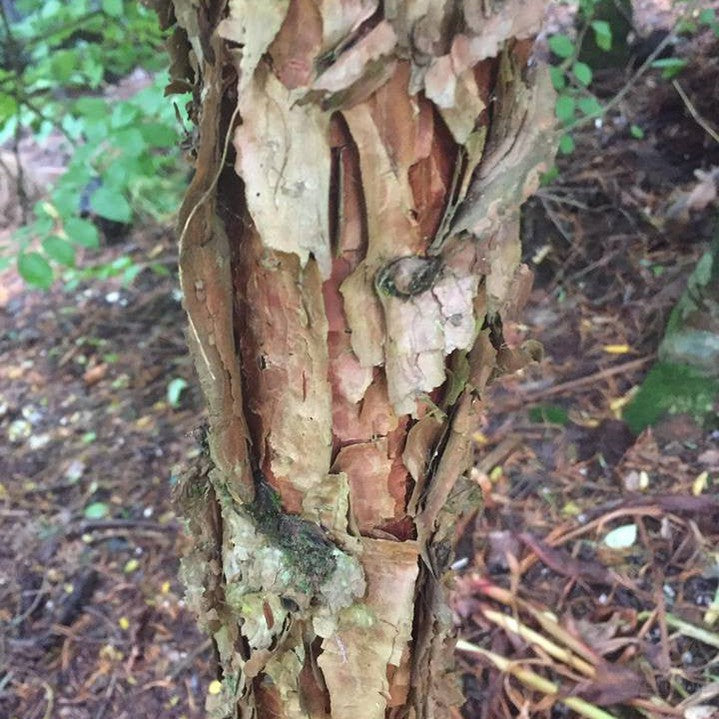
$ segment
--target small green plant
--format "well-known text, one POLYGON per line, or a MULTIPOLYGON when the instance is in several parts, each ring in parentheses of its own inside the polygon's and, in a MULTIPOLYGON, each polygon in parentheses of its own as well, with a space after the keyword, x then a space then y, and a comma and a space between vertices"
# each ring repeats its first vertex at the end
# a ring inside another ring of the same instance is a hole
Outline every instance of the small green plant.
POLYGON ((179 376, 169 381, 167 388, 167 400, 170 406, 177 409, 180 406, 181 396, 184 390, 189 386, 187 381, 179 376))
POLYGON ((591 33, 597 47, 606 52, 612 51, 613 42, 612 26, 607 21, 595 18, 595 13, 600 0, 581 0, 578 10, 579 29, 575 38, 563 33, 558 33, 549 37, 548 46, 558 61, 550 67, 551 80, 557 93, 555 112, 558 121, 565 131, 559 142, 559 151, 563 154, 570 154, 575 150, 575 144, 571 130, 581 119, 599 117, 604 113, 604 107, 590 90, 594 75, 593 69, 587 62, 580 60, 582 44, 587 33, 591 33))
MULTIPOLYGON (((571 130, 588 121, 602 117, 615 102, 616 98, 603 105, 590 90, 594 75, 594 69, 588 59, 597 55, 583 52, 583 45, 587 38, 591 38, 595 47, 607 54, 617 49, 618 42, 627 42, 624 35, 617 39, 611 23, 597 16, 606 4, 605 0, 580 0, 578 8, 578 28, 575 38, 561 32, 548 37, 548 45, 557 61, 550 68, 551 79, 557 94, 555 112, 557 119, 564 131, 559 142, 559 151, 563 154, 570 154, 576 149, 571 130)), ((719 19, 714 8, 707 8, 695 13, 688 13, 680 19, 667 38, 654 51, 646 64, 639 68, 629 84, 633 83, 649 67, 661 70, 661 78, 668 80, 675 78, 688 64, 684 58, 658 56, 674 34, 694 34, 705 28, 710 29, 719 38, 719 19)), ((621 15, 622 1, 616 0, 616 10, 619 14, 619 25, 626 31, 628 18, 621 15)), ((642 128, 632 123, 629 128, 630 135, 636 139, 643 139, 644 135, 642 128)))
POLYGON ((546 404, 533 407, 529 410, 529 415, 530 421, 540 424, 550 424, 565 426, 570 423, 569 416, 566 409, 557 405, 546 404))
POLYGON ((697 12, 689 14, 681 19, 677 28, 677 33, 694 35, 703 29, 708 29, 713 32, 719 38, 719 18, 714 8, 705 8, 697 12))
MULTIPOLYGON (((719 19, 714 8, 706 8, 695 14, 689 14, 681 19, 677 25, 676 30, 677 34, 694 35, 704 29, 709 29, 719 38, 719 19)), ((661 77, 666 80, 672 80, 684 70, 689 62, 683 58, 670 57, 655 59, 650 66, 661 71, 661 77)))
POLYGON ((623 413, 623 418, 634 433, 638 434, 647 427, 655 425, 668 415, 684 413, 689 415, 701 424, 711 425, 716 422, 716 403, 719 396, 719 380, 706 376, 691 366, 674 364, 665 362, 656 362, 642 383, 641 387, 623 413))
MULTIPOLYGON (((100 236, 91 216, 106 222, 129 224, 140 215, 165 220, 176 210, 184 180, 180 169, 176 112, 163 96, 166 78, 160 70, 164 62, 163 38, 154 13, 133 0, 76 0, 70 4, 51 0, 44 3, 15 2, 17 18, 2 10, 0 89, 0 143, 30 131, 40 143, 54 130, 63 134, 70 157, 67 169, 52 189, 48 198, 33 205, 25 223, 14 235, 14 244, 0 248, 0 268, 16 262, 19 274, 32 286, 48 289, 59 271, 74 285, 82 279, 120 275, 129 282, 142 269, 128 257, 92 267, 79 268, 78 256, 99 246, 100 236), (153 83, 127 100, 109 102, 101 92, 105 84, 129 73, 138 65, 154 75, 153 83)), ((166 274, 166 268, 150 263, 150 267, 166 274)))

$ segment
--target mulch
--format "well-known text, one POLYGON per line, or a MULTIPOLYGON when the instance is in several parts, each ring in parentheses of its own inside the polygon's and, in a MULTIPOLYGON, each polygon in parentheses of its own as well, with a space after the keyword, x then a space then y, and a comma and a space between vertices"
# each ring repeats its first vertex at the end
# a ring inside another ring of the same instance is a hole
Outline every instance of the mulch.
MULTIPOLYGON (((521 323, 508 327, 507 342, 540 339, 546 351, 542 364, 496 382, 487 398, 485 424, 478 433, 474 478, 483 489, 483 511, 462 523, 454 611, 462 639, 460 661, 464 667, 465 717, 676 716, 697 719, 719 716, 719 629, 719 423, 676 413, 636 436, 622 419, 622 412, 653 363, 670 312, 685 287, 687 277, 716 231, 716 204, 687 209, 686 200, 710 170, 719 165, 719 145, 698 125, 675 87, 652 72, 629 93, 620 112, 577 134, 575 153, 558 161, 560 176, 524 207, 525 261, 535 265, 536 285, 521 323), (630 124, 644 128, 643 140, 631 138, 630 124)), ((706 89, 719 87, 716 42, 696 45, 689 67, 678 80, 703 119, 719 117, 718 94, 706 89)), ((607 78, 606 97, 615 94, 626 78, 616 74, 607 78)))

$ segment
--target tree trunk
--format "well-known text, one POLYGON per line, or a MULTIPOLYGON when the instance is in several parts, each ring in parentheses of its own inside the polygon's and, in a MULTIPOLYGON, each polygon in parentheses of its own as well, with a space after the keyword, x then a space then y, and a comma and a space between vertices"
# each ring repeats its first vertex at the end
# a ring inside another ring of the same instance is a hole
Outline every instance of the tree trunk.
POLYGON ((482 410, 483 387, 494 374, 520 365, 527 352, 502 334, 528 293, 532 275, 520 263, 518 208, 554 155, 553 96, 547 73, 528 58, 545 0, 506 0, 497 4, 457 0, 155 0, 164 25, 173 26, 171 92, 192 86, 191 116, 197 123, 195 173, 180 214, 180 269, 192 351, 210 414, 206 453, 178 491, 196 544, 182 566, 189 600, 216 644, 219 674, 208 699, 213 716, 357 719, 444 717, 461 699, 452 666, 451 620, 447 600, 454 528, 461 513, 477 510, 476 488, 463 476, 471 462, 471 439, 482 410))

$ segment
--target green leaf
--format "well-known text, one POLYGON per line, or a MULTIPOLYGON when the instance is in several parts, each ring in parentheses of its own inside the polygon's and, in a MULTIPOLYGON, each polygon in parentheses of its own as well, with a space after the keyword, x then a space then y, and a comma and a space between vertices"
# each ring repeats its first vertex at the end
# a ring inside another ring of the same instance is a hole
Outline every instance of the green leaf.
POLYGON ((90 519, 101 519, 105 517, 109 514, 109 508, 107 504, 103 502, 94 502, 85 507, 84 514, 85 518, 90 519))
POLYGON ((79 115, 83 115, 86 119, 99 120, 106 120, 108 113, 108 102, 99 98, 91 97, 83 97, 74 102, 74 112, 79 115))
POLYGON ((625 549, 632 546, 636 542, 637 534, 637 527, 635 523, 620 526, 608 532, 604 539, 604 544, 613 549, 625 549))
POLYGON ((137 276, 142 270, 143 266, 139 264, 135 264, 125 269, 122 274, 122 280, 124 284, 128 285, 132 283, 137 276))
MULTIPOLYGON (((177 131, 172 127, 163 123, 147 123, 142 125, 138 128, 147 144, 153 147, 160 148, 166 148, 174 146, 179 142, 177 131)), ((555 69, 550 67, 550 74, 552 69, 555 69)))
POLYGON ((123 4, 122 0, 102 0, 102 10, 107 14, 113 17, 121 17, 123 14, 123 4))
POLYGON ((121 193, 127 189, 131 181, 137 181, 145 174, 139 164, 137 158, 125 153, 111 164, 102 174, 102 181, 104 186, 111 188, 117 193, 121 193))
POLYGON ((111 135, 111 130, 109 126, 107 118, 96 120, 89 118, 83 122, 83 134, 90 147, 95 149, 98 144, 107 140, 111 135))
POLYGON ((555 181, 559 175, 559 170, 557 166, 553 165, 550 169, 540 175, 540 185, 543 187, 551 185, 555 181))
POLYGON ((60 215, 66 217, 74 215, 79 209, 80 193, 78 189, 70 186, 66 186, 62 178, 58 182, 57 186, 53 191, 51 197, 53 206, 55 207, 60 215))
POLYGON ((108 187, 100 186, 93 194, 90 199, 90 205, 92 210, 102 217, 111 220, 123 223, 129 223, 132 217, 132 211, 125 197, 120 193, 108 187))
POLYGON ((63 84, 68 83, 77 73, 78 56, 76 52, 71 50, 59 50, 54 53, 51 61, 50 70, 52 79, 58 83, 63 84))
POLYGON ((99 247, 99 236, 97 228, 89 221, 78 218, 69 218, 64 223, 64 230, 71 242, 89 248, 95 249, 99 247))
POLYGON ((105 67, 100 62, 90 58, 86 58, 82 68, 88 80, 89 85, 93 89, 98 88, 104 79, 105 67))
POLYGON ((699 23, 712 26, 717 20, 715 10, 712 8, 708 8, 701 11, 698 18, 699 23))
POLYGON ((117 129, 135 123, 140 115, 140 109, 128 102, 120 102, 113 109, 110 120, 110 127, 117 129))
POLYGON ((550 66, 549 71, 553 86, 555 90, 560 91, 566 86, 566 80, 564 71, 560 68, 555 66, 550 66))
POLYGON ((565 426, 569 423, 569 417, 567 411, 562 407, 555 405, 541 405, 530 408, 529 412, 529 417, 531 421, 535 423, 554 424, 565 426))
POLYGON ((679 58, 665 58, 653 61, 651 66, 658 69, 662 69, 662 77, 665 79, 671 79, 678 75, 687 65, 687 60, 679 58))
POLYGON ((66 240, 56 235, 52 235, 42 240, 42 245, 45 252, 50 258, 63 265, 70 267, 74 266, 75 262, 75 248, 66 240))
POLYGON ((46 259, 37 252, 27 252, 19 255, 17 261, 18 271, 22 278, 29 284, 43 289, 47 289, 52 285, 53 279, 53 271, 46 259))
POLYGON ((623 418, 633 433, 638 434, 646 428, 659 422, 668 414, 684 413, 691 415, 697 422, 702 422, 705 417, 716 418, 716 413, 713 408, 719 397, 719 380, 704 376, 698 369, 685 365, 680 365, 667 362, 657 362, 649 372, 631 401, 623 410, 623 418))
POLYGON ((175 408, 179 406, 180 397, 183 390, 188 387, 187 381, 182 378, 174 378, 168 383, 167 390, 167 400, 170 405, 175 408))
POLYGON ((560 152, 565 155, 570 154, 574 151, 575 147, 575 143, 573 137, 569 134, 564 134, 560 139, 558 148, 560 152))
POLYGON ((0 124, 5 123, 8 119, 16 114, 17 108, 17 103, 14 97, 0 92, 0 124))
POLYGON ((573 119, 575 113, 576 105, 574 98, 566 94, 562 94, 557 99, 555 106, 555 113, 557 118, 563 123, 567 123, 573 119))
POLYGON ((600 0, 579 0, 578 6, 580 13, 583 18, 591 18, 596 11, 596 6, 600 0))
POLYGON ((59 0, 47 0, 43 5, 41 12, 41 16, 45 18, 51 18, 59 14, 62 8, 62 6, 59 0))
POLYGON ((588 116, 600 116, 603 112, 603 107, 594 96, 581 98, 578 102, 578 106, 581 112, 588 116))
POLYGON ((630 132, 631 136, 637 139, 644 139, 644 132, 642 128, 635 124, 630 125, 630 132))
POLYGON ((557 56, 564 59, 571 57, 575 51, 575 46, 570 37, 564 34, 557 34, 551 36, 548 41, 549 48, 557 56))
POLYGON ((591 23, 592 30, 593 28, 596 43, 599 48, 605 51, 611 50, 612 46, 612 31, 611 26, 608 22, 601 20, 596 20, 591 23))
POLYGON ((113 144, 120 149, 125 154, 130 157, 136 157, 146 151, 147 145, 141 132, 136 128, 125 128, 114 133, 112 137, 113 144))
POLYGON ((592 70, 585 62, 574 62, 572 69, 574 75, 579 83, 586 87, 590 85, 593 77, 592 70))
POLYGON ((110 267, 117 272, 119 272, 130 266, 135 265, 131 257, 127 255, 123 255, 115 259, 110 263, 110 267))
POLYGON ((166 277, 172 275, 168 268, 161 264, 153 263, 150 267, 152 272, 159 276, 166 277))

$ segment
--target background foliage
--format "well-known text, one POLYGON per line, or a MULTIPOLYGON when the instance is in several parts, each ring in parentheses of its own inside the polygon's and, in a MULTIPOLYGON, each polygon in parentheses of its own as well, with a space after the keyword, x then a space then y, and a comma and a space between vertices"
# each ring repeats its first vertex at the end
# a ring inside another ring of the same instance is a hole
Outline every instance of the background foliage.
POLYGON ((178 160, 178 118, 181 112, 163 97, 167 60, 155 13, 133 0, 75 0, 70 3, 51 0, 40 4, 31 0, 3 1, 0 52, 0 142, 17 144, 30 134, 41 144, 53 133, 61 133, 67 157, 67 170, 50 191, 49 198, 27 209, 26 225, 15 233, 13 243, 0 248, 0 268, 16 261, 21 277, 34 286, 48 288, 59 271, 71 282, 92 275, 106 276, 121 273, 130 281, 140 268, 125 256, 109 265, 87 266, 77 272, 79 253, 100 246, 98 226, 109 234, 120 231, 138 217, 167 218, 177 207, 184 178, 178 160), (106 88, 139 67, 152 74, 152 83, 130 98, 109 101, 106 88))

